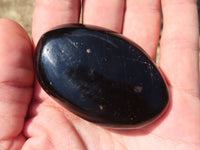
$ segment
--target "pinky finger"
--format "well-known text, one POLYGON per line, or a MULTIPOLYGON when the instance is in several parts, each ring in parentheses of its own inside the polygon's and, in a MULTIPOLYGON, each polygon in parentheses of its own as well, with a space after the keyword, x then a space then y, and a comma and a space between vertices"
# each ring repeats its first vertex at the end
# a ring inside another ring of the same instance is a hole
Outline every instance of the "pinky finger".
POLYGON ((164 72, 167 77, 170 84, 173 88, 183 91, 191 95, 199 97, 199 65, 198 67, 199 61, 198 49, 199 43, 198 18, 198 14, 197 9, 196 0, 181 0, 183 1, 177 0, 162 0, 162 7, 163 11, 164 23, 163 33, 161 41, 161 47, 160 66, 164 72))

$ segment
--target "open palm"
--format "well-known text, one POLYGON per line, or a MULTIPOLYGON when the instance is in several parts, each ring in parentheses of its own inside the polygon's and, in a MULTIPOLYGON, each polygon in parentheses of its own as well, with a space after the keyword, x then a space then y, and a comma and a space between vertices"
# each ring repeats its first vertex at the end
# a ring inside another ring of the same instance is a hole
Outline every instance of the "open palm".
POLYGON ((149 126, 136 130, 114 130, 104 128, 81 119, 68 111, 58 104, 42 90, 37 82, 34 83, 33 56, 33 48, 42 34, 51 28, 61 24, 72 23, 78 23, 79 19, 79 12, 80 4, 79 0, 37 0, 34 14, 33 27, 33 44, 24 30, 16 23, 12 21, 4 19, 0 19, 0 126, 0 150, 14 149, 33 150, 31 149, 42 150, 87 150, 148 150, 169 150, 173 149, 180 150, 199 150, 200 146, 200 91, 198 61, 198 21, 196 4, 195 0, 159 0, 100 0, 87 0, 83 1, 83 23, 102 26, 123 34, 143 47, 153 60, 155 60, 156 54, 156 50, 159 38, 161 18, 161 4, 164 18, 163 22, 164 26, 161 41, 160 61, 159 65, 165 76, 169 87, 170 94, 170 104, 166 113, 158 120, 149 126))

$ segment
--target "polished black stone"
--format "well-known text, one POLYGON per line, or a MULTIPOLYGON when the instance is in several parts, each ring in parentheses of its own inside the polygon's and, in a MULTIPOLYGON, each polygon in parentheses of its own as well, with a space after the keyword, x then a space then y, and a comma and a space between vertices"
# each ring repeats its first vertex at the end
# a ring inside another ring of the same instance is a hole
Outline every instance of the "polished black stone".
POLYGON ((74 25, 66 25, 57 28, 46 33, 42 36, 36 48, 35 67, 38 80, 41 85, 46 92, 54 97, 67 109, 79 116, 89 121, 103 125, 107 127, 118 128, 137 128, 149 124, 163 114, 167 107, 169 100, 168 92, 166 84, 161 74, 154 64, 141 48, 121 35, 108 30, 92 26, 74 25))

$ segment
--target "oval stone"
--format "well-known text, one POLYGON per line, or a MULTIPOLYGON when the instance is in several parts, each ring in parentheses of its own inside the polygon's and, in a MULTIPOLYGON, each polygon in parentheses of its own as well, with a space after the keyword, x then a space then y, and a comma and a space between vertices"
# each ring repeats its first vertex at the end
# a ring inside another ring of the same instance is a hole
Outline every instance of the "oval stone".
POLYGON ((35 69, 38 80, 44 90, 50 95, 56 98, 58 102, 67 109, 86 120, 108 127, 115 128, 137 128, 142 127, 152 122, 161 116, 166 109, 169 102, 168 90, 165 81, 156 66, 142 49, 138 45, 119 34, 96 26, 75 24, 61 26, 46 33, 40 39, 36 49, 35 60, 35 69))

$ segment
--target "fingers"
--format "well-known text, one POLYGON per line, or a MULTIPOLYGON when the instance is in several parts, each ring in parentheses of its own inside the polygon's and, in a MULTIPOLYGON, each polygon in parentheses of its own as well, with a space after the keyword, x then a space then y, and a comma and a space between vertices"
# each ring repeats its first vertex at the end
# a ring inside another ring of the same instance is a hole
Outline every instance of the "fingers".
POLYGON ((33 27, 32 31, 33 39, 34 43, 36 44, 41 35, 48 30, 54 27, 62 24, 73 23, 78 23, 79 19, 79 14, 80 0, 58 0, 60 1, 54 0, 36 0, 36 2, 33 19, 33 27))
POLYGON ((26 32, 16 23, 12 21, 4 19, 1 19, 0 22, 0 67, 0 124, 0 142, 2 145, 1 140, 10 141, 10 145, 13 141, 14 143, 13 139, 19 136, 23 128, 25 116, 26 116, 27 110, 32 94, 32 86, 34 77, 33 75, 32 52, 32 46, 29 38, 26 32))
POLYGON ((161 49, 160 66, 166 75, 168 79, 171 86, 177 89, 182 90, 193 95, 199 95, 199 84, 198 61, 198 32, 199 34, 198 27, 198 17, 196 1, 194 0, 181 0, 183 1, 177 0, 162 0, 162 5, 164 20, 164 25, 162 38, 161 43, 161 49))
POLYGON ((159 40, 160 26, 161 19, 160 4, 160 0, 147 0, 149 1, 143 0, 127 0, 126 5, 126 11, 124 19, 124 25, 123 34, 132 40, 137 43, 149 54, 151 58, 155 60, 157 45, 159 40))
MULTIPOLYGON (((36 0, 36 2, 33 19, 32 32, 33 39, 34 45, 36 45, 38 41, 42 34, 43 34, 52 28, 59 25, 63 24, 78 23, 79 21, 80 4, 80 0, 58 0, 60 1, 54 0, 36 0)), ((38 82, 36 82, 34 90, 34 99, 40 101, 42 101, 48 98, 48 95, 42 90, 41 89, 38 82)))
POLYGON ((84 0, 83 3, 83 23, 86 24, 91 24, 101 26, 112 30, 117 32, 121 32, 124 13, 125 0, 100 0, 102 1, 96 0, 84 0))

